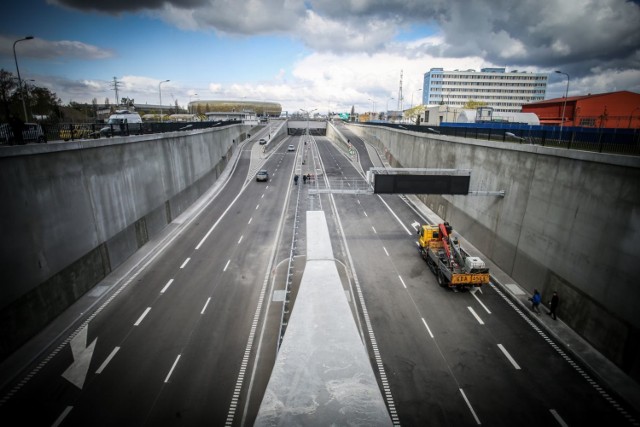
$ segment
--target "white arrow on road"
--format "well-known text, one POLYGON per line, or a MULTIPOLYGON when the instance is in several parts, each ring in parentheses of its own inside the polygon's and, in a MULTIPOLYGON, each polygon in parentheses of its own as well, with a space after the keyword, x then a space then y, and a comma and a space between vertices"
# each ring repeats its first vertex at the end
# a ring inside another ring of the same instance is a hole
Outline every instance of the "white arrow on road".
POLYGON ((419 229, 420 225, 420 223, 416 221, 411 224, 413 228, 417 231, 419 229))
POLYGON ((70 344, 74 360, 70 367, 66 369, 62 376, 80 389, 82 389, 89 369, 97 338, 87 347, 86 345, 87 339, 87 331, 88 327, 85 326, 71 341, 70 344))

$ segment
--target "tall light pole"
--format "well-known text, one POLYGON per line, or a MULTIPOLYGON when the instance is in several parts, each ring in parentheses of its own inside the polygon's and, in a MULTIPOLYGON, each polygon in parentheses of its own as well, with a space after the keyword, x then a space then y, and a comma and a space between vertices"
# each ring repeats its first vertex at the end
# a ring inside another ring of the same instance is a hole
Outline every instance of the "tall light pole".
POLYGON ((196 96, 197 98, 198 94, 192 94, 194 95, 189 95, 189 112, 192 113, 191 107, 190 103, 191 105, 191 98, 194 96, 196 96))
POLYGON ((14 59, 16 66, 19 84, 19 88, 22 102, 25 121, 28 121, 26 106, 24 98, 24 94, 22 84, 22 82, 19 70, 18 64, 15 47, 18 42, 27 40, 31 40, 35 37, 31 36, 27 36, 23 38, 16 40, 13 44, 13 49, 14 59))
POLYGON ((386 105, 386 109, 385 111, 387 122, 389 122, 388 117, 389 116, 388 103, 389 100, 394 100, 394 98, 392 97, 388 99, 386 105))
POLYGON ((413 108, 413 96, 415 92, 423 91, 421 90, 423 89, 420 89, 416 90, 416 91, 412 93, 411 104, 411 108, 413 108))
POLYGON ((372 111, 370 115, 370 120, 372 119, 373 115, 374 113, 375 115, 375 102, 374 100, 370 98, 371 99, 367 99, 372 102, 372 111))
POLYGON ((160 113, 161 123, 163 120, 162 105, 161 86, 162 83, 169 82, 170 80, 159 81, 159 93, 160 109, 160 113))
POLYGON ((559 138, 561 141, 562 132, 563 128, 563 124, 565 120, 565 112, 566 104, 568 93, 570 78, 568 74, 558 70, 557 69, 554 73, 563 74, 567 77, 567 81, 564 99, 562 111, 562 115, 560 127, 560 138, 559 138))

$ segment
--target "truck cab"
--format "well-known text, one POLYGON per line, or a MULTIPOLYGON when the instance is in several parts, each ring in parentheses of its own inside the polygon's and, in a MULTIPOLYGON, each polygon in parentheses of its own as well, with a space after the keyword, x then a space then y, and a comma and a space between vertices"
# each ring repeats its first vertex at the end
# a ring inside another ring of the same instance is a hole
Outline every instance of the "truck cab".
POLYGON ((130 112, 127 110, 119 110, 110 116, 105 126, 100 131, 101 136, 110 137, 114 135, 125 135, 142 133, 142 120, 139 114, 130 112))

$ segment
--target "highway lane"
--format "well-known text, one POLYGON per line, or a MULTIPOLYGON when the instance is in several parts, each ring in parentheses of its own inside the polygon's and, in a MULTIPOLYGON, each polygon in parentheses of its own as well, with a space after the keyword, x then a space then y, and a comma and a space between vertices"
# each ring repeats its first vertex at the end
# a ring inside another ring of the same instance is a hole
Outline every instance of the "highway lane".
MULTIPOLYGON (((272 297, 271 289, 282 290, 289 273, 288 257, 292 256, 293 299, 304 265, 304 209, 322 207, 327 214, 338 265, 346 265, 350 254, 376 341, 372 342, 354 284, 344 280, 381 385, 380 367, 385 370, 401 425, 514 425, 561 425, 560 418, 572 426, 592 421, 625 426, 617 412, 545 338, 527 313, 522 313, 497 291, 487 287, 482 294, 456 293, 441 288, 417 252, 412 224, 423 219, 399 196, 310 195, 290 181, 294 168, 300 171, 300 139, 293 139, 299 151, 287 154, 285 141, 265 163, 272 175, 269 183, 254 183, 253 174, 261 167, 247 147, 227 188, 175 242, 89 322, 89 328, 76 336, 83 349, 95 345, 82 390, 61 376, 75 361, 70 346, 66 345, 1 408, 2 420, 19 420, 19 424, 50 425, 63 415, 62 425, 225 425, 232 415, 233 425, 251 425, 275 357, 281 302, 272 297), (346 233, 348 248, 343 245, 337 219, 346 233), (339 219, 333 216, 330 199, 337 201, 339 219), (265 291, 263 306, 255 330, 257 308, 265 291), (278 235, 278 226, 284 210, 284 226, 278 235), (376 360, 374 346, 382 357, 381 365, 376 360), (295 190, 286 201, 287 189, 295 190)), ((359 176, 351 163, 324 138, 318 138, 318 152, 331 178, 354 180, 359 176)))
MULTIPOLYGON (((396 196, 358 196, 336 195, 335 197, 371 319, 401 422, 406 425, 476 425, 480 423, 496 425, 562 425, 563 420, 571 425, 584 424, 590 421, 624 423, 623 417, 584 377, 587 373, 558 351, 533 320, 491 288, 485 289, 482 294, 456 293, 440 288, 416 250, 416 238, 406 231, 417 220, 415 212, 396 196)), ((353 176, 349 160, 339 161, 340 156, 334 153, 328 156, 327 163, 334 160, 332 173, 336 176, 353 176)))
POLYGON ((81 348, 89 346, 92 350, 86 377, 80 388, 60 376, 74 360, 69 346, 56 354, 2 409, 3 419, 20 420, 20 424, 51 425, 60 416, 64 425, 165 425, 210 423, 223 426, 240 398, 234 394, 241 373, 247 370, 248 343, 254 334, 257 306, 265 291, 265 277, 269 272, 269 257, 276 245, 276 228, 272 225, 282 214, 286 193, 278 187, 288 188, 293 157, 283 152, 273 154, 266 165, 275 165, 270 183, 255 183, 251 178, 246 188, 224 215, 226 209, 239 193, 249 170, 248 151, 243 156, 228 188, 179 239, 90 321, 81 348), (275 164, 282 158, 287 159, 276 172, 275 164), (202 241, 216 223, 215 229, 202 241))

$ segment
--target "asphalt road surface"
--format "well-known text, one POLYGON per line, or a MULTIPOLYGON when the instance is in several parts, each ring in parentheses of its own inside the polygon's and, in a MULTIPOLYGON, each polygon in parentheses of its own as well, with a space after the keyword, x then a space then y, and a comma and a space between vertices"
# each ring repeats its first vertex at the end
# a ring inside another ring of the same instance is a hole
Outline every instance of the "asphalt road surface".
POLYGON ((141 268, 114 286, 63 335, 2 390, 1 425, 60 426, 150 426, 251 425, 257 413, 295 297, 304 266, 306 242, 304 219, 306 210, 325 210, 338 268, 387 405, 395 410, 394 422, 408 426, 521 426, 634 425, 604 396, 616 394, 594 386, 591 374, 539 328, 534 316, 514 305, 498 287, 488 285, 479 292, 454 292, 441 288, 418 253, 416 242, 416 224, 428 222, 403 196, 314 193, 315 185, 340 182, 342 186, 364 179, 359 172, 377 164, 361 140, 349 133, 350 141, 358 151, 361 167, 323 137, 289 136, 265 148, 253 142, 245 146, 226 186, 205 209, 141 268), (269 182, 255 182, 257 169, 269 169, 269 182), (294 174, 312 173, 312 183, 293 182, 294 174), (296 152, 287 152, 288 144, 295 144, 296 152))

